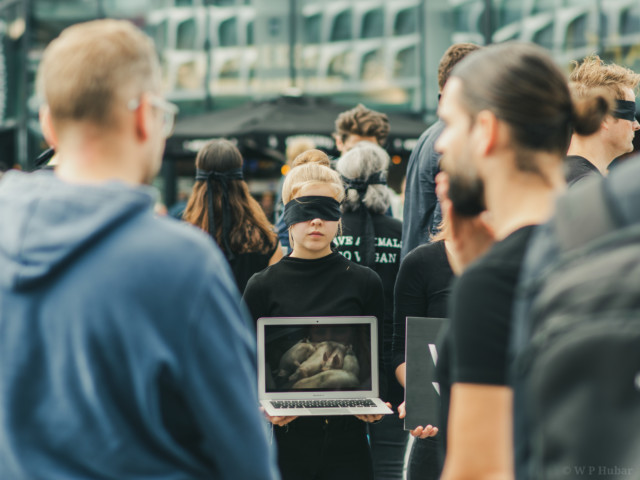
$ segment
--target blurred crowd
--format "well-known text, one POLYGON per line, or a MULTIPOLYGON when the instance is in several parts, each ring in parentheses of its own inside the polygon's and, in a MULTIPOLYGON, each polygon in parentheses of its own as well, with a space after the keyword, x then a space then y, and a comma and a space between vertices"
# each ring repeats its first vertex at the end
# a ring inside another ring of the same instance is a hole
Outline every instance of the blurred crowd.
POLYGON ((287 169, 274 193, 254 199, 244 178, 242 154, 231 141, 210 140, 196 155, 194 184, 187 201, 170 213, 157 210, 157 192, 149 186, 159 171, 166 138, 171 135, 178 109, 162 96, 159 66, 152 41, 128 21, 102 20, 70 26, 46 48, 37 74, 42 132, 51 149, 38 161, 43 167, 33 172, 8 171, 0 180, 0 479, 284 479, 288 480, 483 479, 637 478, 640 474, 640 321, 640 184, 640 161, 633 157, 633 140, 638 129, 636 98, 640 74, 592 55, 575 62, 568 79, 543 48, 515 42, 485 47, 465 43, 451 45, 440 60, 438 121, 423 133, 411 155, 400 195, 387 186, 390 158, 384 148, 391 126, 386 115, 361 105, 345 110, 335 121, 334 137, 340 157, 332 158, 304 137, 287 145, 287 169), (393 414, 273 416, 261 409, 257 380, 256 323, 262 317, 349 317, 375 316, 380 340, 378 392, 393 414), (414 388, 406 373, 418 359, 408 353, 407 317, 446 319, 437 337, 423 346, 438 358, 434 370, 418 382, 437 386, 438 406, 421 426, 408 423, 407 393, 414 388))

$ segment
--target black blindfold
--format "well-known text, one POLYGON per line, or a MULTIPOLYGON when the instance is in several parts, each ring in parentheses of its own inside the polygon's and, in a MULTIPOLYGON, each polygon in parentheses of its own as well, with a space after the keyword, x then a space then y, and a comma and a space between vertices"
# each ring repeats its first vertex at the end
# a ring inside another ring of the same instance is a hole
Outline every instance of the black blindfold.
POLYGON ((636 103, 632 101, 620 100, 616 100, 616 108, 611 114, 616 118, 628 120, 633 122, 637 119, 635 117, 636 113, 636 103))
POLYGON ((285 223, 288 227, 294 224, 312 220, 318 218, 327 221, 338 221, 341 217, 340 203, 331 197, 321 196, 301 196, 290 201, 285 205, 283 219, 285 223))

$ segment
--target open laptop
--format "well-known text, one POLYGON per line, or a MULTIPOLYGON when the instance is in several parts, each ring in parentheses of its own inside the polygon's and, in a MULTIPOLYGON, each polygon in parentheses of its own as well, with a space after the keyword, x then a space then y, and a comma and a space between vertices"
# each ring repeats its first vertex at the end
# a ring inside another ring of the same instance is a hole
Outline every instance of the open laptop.
POLYGON ((270 416, 352 415, 357 414, 389 414, 394 413, 379 399, 377 319, 373 317, 267 317, 258 319, 257 325, 258 357, 258 382, 260 402, 270 416))

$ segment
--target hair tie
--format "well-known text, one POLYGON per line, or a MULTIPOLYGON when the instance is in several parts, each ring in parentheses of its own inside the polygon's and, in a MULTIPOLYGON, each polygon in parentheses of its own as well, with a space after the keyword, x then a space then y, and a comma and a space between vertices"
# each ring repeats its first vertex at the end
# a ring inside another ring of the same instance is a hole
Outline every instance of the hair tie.
POLYGON ((342 179, 345 186, 345 190, 349 190, 352 189, 357 191, 361 196, 365 194, 367 189, 369 185, 375 185, 379 184, 386 185, 386 175, 384 171, 380 171, 370 175, 370 176, 363 180, 359 179, 354 179, 348 178, 342 175, 342 179))
POLYGON ((228 180, 243 180, 242 167, 237 169, 221 172, 209 171, 196 169, 195 181, 206 181, 207 185, 209 232, 214 239, 216 230, 215 225, 213 199, 213 184, 214 180, 219 183, 222 191, 222 237, 223 249, 229 261, 233 260, 235 257, 231 249, 229 242, 229 238, 231 223, 229 203, 228 180))

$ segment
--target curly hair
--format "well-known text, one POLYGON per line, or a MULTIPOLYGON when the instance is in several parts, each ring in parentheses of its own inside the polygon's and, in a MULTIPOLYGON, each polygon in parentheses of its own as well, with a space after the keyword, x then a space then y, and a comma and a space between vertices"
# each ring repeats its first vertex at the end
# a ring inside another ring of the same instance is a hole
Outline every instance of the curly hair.
POLYGON ((375 137, 381 146, 385 143, 389 133, 389 121, 387 115, 383 113, 368 109, 363 104, 358 104, 355 108, 342 112, 337 118, 335 122, 335 134, 345 141, 349 135, 353 134, 365 137, 375 137))

